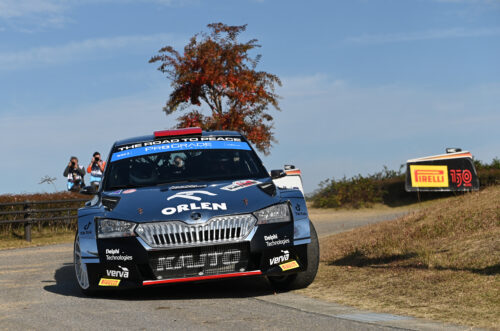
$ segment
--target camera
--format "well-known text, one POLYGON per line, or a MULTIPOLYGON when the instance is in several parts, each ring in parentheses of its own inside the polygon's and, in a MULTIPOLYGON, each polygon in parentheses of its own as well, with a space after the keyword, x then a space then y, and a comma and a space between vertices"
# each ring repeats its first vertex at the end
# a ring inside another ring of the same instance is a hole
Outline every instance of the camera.
POLYGON ((76 164, 74 161, 71 161, 71 165, 74 167, 76 164))

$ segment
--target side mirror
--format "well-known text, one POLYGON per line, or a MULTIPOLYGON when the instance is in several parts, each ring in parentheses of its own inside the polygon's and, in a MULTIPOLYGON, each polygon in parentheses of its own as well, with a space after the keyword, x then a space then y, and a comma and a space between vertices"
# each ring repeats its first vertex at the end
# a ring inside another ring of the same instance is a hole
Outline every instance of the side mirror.
POLYGON ((280 170, 271 170, 271 177, 272 179, 276 179, 281 178, 286 176, 286 174, 283 170, 279 169, 280 170))
POLYGON ((97 191, 94 186, 85 186, 80 190, 80 194, 89 195, 94 195, 98 192, 97 191))

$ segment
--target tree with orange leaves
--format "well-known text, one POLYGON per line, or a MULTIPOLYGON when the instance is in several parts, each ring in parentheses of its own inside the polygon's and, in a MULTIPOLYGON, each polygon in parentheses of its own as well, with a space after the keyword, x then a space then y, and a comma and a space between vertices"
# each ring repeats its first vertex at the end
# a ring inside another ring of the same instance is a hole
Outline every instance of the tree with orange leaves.
POLYGON ((159 50, 159 54, 150 59, 149 63, 160 62, 158 69, 171 79, 173 89, 163 110, 168 114, 178 111, 189 111, 178 119, 177 128, 198 126, 206 130, 234 130, 242 132, 262 153, 269 154, 271 143, 275 141, 273 133, 273 118, 268 111, 270 106, 280 111, 278 103, 279 96, 275 93, 275 84, 281 86, 281 81, 277 76, 266 72, 255 70, 261 56, 252 57, 247 53, 258 46, 256 38, 244 43, 238 42, 238 35, 246 29, 246 25, 238 26, 229 26, 222 23, 208 24, 210 33, 200 33, 193 36, 184 48, 185 53, 181 54, 169 45, 159 50), (202 102, 208 106, 209 114, 203 114, 202 102))

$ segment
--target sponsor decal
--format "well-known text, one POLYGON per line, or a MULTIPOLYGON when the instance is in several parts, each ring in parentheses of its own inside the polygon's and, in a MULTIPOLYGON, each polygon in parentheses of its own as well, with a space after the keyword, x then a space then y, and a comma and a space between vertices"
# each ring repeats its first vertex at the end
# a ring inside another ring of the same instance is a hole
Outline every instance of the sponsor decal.
POLYGON ((288 250, 281 250, 282 255, 275 257, 273 257, 269 259, 269 264, 270 266, 282 263, 289 260, 289 257, 290 255, 288 250))
POLYGON ((124 190, 123 193, 124 194, 130 194, 136 192, 136 189, 126 189, 128 190, 124 190))
POLYGON ((296 203, 295 208, 295 214, 298 215, 303 216, 307 216, 307 213, 303 211, 302 211, 300 203, 296 203))
MULTIPOLYGON (((111 157, 111 162, 142 155, 147 155, 164 152, 171 152, 189 150, 219 149, 251 150, 249 145, 245 142, 237 141, 198 141, 194 141, 162 144, 155 144, 146 146, 142 146, 139 144, 131 145, 136 147, 127 150, 126 147, 119 147, 117 152, 113 153, 111 157)), ((199 139, 197 138, 186 138, 189 139, 199 139)))
POLYGON ((129 278, 129 269, 125 267, 118 266, 118 268, 121 270, 106 270, 106 275, 109 277, 125 278, 129 278))
POLYGON ((170 190, 180 190, 191 189, 202 188, 206 188, 207 186, 206 184, 202 184, 200 185, 184 185, 172 186, 171 185, 170 190))
POLYGON ((179 192, 167 198, 167 200, 171 200, 176 198, 180 198, 192 200, 197 201, 201 201, 202 199, 201 197, 195 196, 195 194, 213 196, 217 196, 217 194, 211 192, 200 190, 197 190, 193 191, 189 191, 179 192))
POLYGON ((121 280, 119 279, 113 279, 105 278, 101 278, 99 282, 99 286, 108 286, 115 287, 119 286, 121 280))
POLYGON ((287 238, 279 239, 277 234, 271 234, 273 235, 264 236, 265 244, 266 242, 267 247, 271 247, 275 246, 288 244, 290 243, 290 239, 287 238))
POLYGON ((441 165, 437 166, 431 165, 410 165, 412 187, 449 187, 448 178, 448 169, 446 165, 441 165))
POLYGON ((90 220, 83 228, 84 231, 80 231, 80 235, 87 235, 92 234, 92 230, 91 227, 92 223, 90 220))
POLYGON ((134 258, 132 256, 128 255, 122 255, 122 252, 121 254, 120 249, 106 249, 105 254, 106 252, 106 260, 111 261, 130 261, 134 258))
POLYGON ((192 137, 188 138, 177 138, 158 140, 143 142, 135 144, 128 145, 122 146, 117 148, 118 151, 122 151, 142 147, 152 146, 166 144, 178 143, 187 142, 193 142, 216 141, 224 141, 237 142, 241 142, 241 138, 235 137, 192 137))
POLYGON ((462 185, 465 187, 471 187, 472 185, 471 180, 472 182, 472 175, 470 171, 471 170, 464 169, 466 170, 456 169, 452 169, 450 170, 450 174, 452 181, 452 183, 456 184, 457 187, 461 187, 462 185))
POLYGON ((224 252, 214 252, 197 255, 188 254, 176 256, 159 257, 156 267, 156 271, 166 271, 184 269, 204 268, 204 269, 234 265, 240 262, 241 258, 241 250, 234 249, 224 252))
POLYGON ((227 210, 227 206, 226 203, 218 203, 202 202, 200 203, 181 204, 174 207, 167 207, 163 209, 162 209, 161 213, 165 215, 172 215, 176 213, 180 213, 185 211, 198 210, 227 210))
POLYGON ((108 193, 108 194, 113 195, 117 195, 121 194, 123 190, 120 189, 120 190, 113 191, 108 193))
POLYGON ((241 181, 236 181, 229 185, 222 187, 221 190, 231 191, 235 191, 248 187, 256 185, 261 183, 261 182, 253 180, 245 180, 241 181))
POLYGON ((281 271, 285 271, 297 268, 299 267, 299 263, 298 265, 297 261, 294 260, 289 262, 281 264, 280 267, 283 270, 281 271))

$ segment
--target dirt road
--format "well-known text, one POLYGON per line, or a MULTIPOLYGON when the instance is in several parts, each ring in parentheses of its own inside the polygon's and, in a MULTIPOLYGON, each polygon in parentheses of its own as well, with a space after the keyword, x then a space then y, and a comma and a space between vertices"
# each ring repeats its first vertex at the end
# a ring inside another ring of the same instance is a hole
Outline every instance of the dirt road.
MULTIPOLYGON (((234 279, 226 281, 197 284, 187 284, 122 292, 98 298, 90 298, 82 296, 75 282, 72 261, 72 243, 50 246, 0 251, 0 329, 47 329, 56 330, 79 329, 140 330, 189 329, 265 329, 372 330, 401 328, 406 329, 425 329, 446 328, 446 326, 402 316, 365 312, 347 307, 329 304, 290 293, 276 294, 265 278, 234 279)), ((312 217, 321 236, 345 230, 357 226, 395 217, 405 211, 390 212, 386 211, 372 213, 368 212, 352 213, 349 218, 342 214, 335 215, 312 211, 312 217)))

